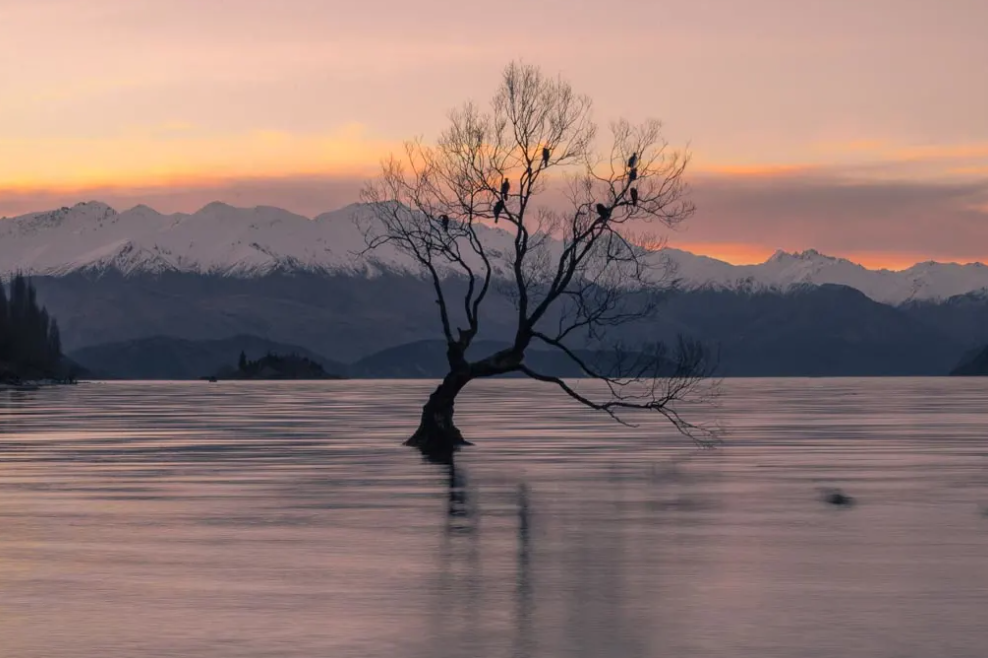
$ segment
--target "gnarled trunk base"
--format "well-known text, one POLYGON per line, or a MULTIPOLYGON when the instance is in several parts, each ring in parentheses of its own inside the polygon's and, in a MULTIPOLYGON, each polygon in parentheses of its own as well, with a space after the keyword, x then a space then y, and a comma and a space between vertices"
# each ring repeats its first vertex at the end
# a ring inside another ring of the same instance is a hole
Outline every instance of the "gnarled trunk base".
POLYGON ((464 439, 459 429, 452 425, 441 427, 431 424, 427 425, 423 423, 410 438, 403 445, 418 448, 422 454, 432 460, 447 463, 451 461, 454 453, 464 446, 474 445, 464 439))
POLYGON ((418 448, 428 458, 450 461, 454 453, 462 447, 471 445, 464 437, 453 421, 455 395, 469 382, 469 377, 456 373, 450 373, 433 393, 424 407, 418 429, 404 445, 418 448))

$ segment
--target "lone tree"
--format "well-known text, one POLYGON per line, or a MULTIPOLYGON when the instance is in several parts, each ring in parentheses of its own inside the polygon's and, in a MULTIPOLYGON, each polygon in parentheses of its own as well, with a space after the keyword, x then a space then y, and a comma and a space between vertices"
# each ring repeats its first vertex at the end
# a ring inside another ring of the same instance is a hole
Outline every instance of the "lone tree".
POLYGON ((417 432, 405 443, 433 456, 449 456, 466 442, 453 421, 455 398, 472 380, 515 372, 558 387, 576 401, 625 423, 625 412, 654 411, 700 443, 709 435, 680 416, 677 405, 705 398, 709 361, 701 345, 681 337, 672 350, 660 343, 627 345, 621 338, 623 326, 654 317, 672 272, 660 249, 662 243, 646 232, 650 225, 677 226, 694 212, 683 177, 689 156, 669 148, 661 136, 661 124, 653 119, 636 126, 624 121, 612 124, 609 147, 599 150, 590 99, 576 94, 567 82, 546 76, 536 67, 515 63, 508 65, 488 113, 469 103, 449 115, 449 125, 434 146, 411 140, 401 156, 392 155, 383 165, 383 175, 364 190, 367 214, 362 225, 368 252, 389 247, 414 262, 434 289, 450 370, 425 404, 417 432), (468 358, 468 350, 481 329, 488 301, 506 295, 513 303, 513 340, 509 347, 477 359, 468 358), (533 367, 525 355, 535 348, 554 350, 597 384, 590 390, 533 367))

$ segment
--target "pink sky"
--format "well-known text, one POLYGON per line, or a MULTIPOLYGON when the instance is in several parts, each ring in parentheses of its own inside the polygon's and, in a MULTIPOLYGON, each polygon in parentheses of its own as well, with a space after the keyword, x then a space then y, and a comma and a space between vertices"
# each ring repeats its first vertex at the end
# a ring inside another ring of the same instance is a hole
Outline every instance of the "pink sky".
POLYGON ((265 203, 312 215, 347 203, 381 157, 407 137, 436 135, 448 109, 468 99, 483 101, 490 97, 504 63, 518 58, 562 74, 595 100, 597 119, 661 117, 673 144, 692 143, 698 214, 686 230, 671 236, 673 244, 739 261, 760 259, 776 249, 814 248, 883 265, 926 259, 988 260, 988 38, 988 4, 982 0, 730 0, 573 2, 505 0, 499 3, 279 0, 0 0, 0 216, 98 198, 122 207, 144 202, 164 210, 190 210, 216 199, 244 205, 265 203))

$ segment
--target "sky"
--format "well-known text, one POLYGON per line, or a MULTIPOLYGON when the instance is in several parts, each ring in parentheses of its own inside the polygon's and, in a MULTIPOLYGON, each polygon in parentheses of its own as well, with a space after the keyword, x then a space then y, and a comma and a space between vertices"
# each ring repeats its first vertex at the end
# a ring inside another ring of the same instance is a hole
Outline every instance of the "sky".
POLYGON ((901 268, 922 260, 988 261, 988 1, 976 0, 503 0, 497 4, 431 0, 0 0, 0 217, 98 199, 122 209, 144 202, 164 212, 192 211, 216 199, 237 205, 275 205, 310 216, 351 203, 384 157, 411 136, 436 137, 449 110, 468 100, 487 102, 509 60, 522 60, 564 77, 593 100, 597 120, 661 118, 672 145, 689 145, 694 157, 689 177, 698 211, 685 227, 669 235, 670 245, 740 263, 762 261, 776 250, 815 249, 877 267, 901 268))

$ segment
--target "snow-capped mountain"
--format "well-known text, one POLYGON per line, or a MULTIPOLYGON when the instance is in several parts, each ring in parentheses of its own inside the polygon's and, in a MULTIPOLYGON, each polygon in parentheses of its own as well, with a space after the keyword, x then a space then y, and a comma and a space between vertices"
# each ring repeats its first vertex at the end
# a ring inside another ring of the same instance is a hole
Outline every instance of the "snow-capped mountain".
MULTIPOLYGON (((362 235, 346 210, 321 216, 314 220, 271 207, 241 209, 218 203, 209 204, 194 214, 163 215, 143 205, 120 213, 102 203, 91 202, 49 212, 32 214, 0 221, 0 273, 22 272, 39 275, 62 275, 73 271, 115 269, 125 273, 178 271, 243 276, 259 275, 278 268, 296 268, 346 270, 360 264, 353 254, 363 247, 362 235)), ((400 254, 386 254, 382 256, 401 264, 400 254)))
MULTIPOLYGON (((103 203, 91 202, 47 212, 0 220, 0 276, 20 272, 36 275, 59 276, 82 270, 115 270, 128 274, 176 271, 242 277, 257 276, 280 270, 303 270, 372 275, 381 268, 402 271, 414 270, 412 260, 389 247, 376 250, 371 261, 358 255, 366 243, 355 219, 361 207, 351 206, 310 219, 274 207, 237 208, 221 203, 210 204, 193 214, 163 215, 143 205, 119 213, 103 203)), ((830 257, 811 250, 795 254, 778 252, 763 264, 740 266, 670 248, 661 254, 675 264, 677 277, 687 286, 788 288, 794 285, 834 283, 854 287, 878 302, 898 304, 911 299, 936 299, 988 288, 988 267, 981 264, 921 263, 903 271, 871 270, 847 260, 830 257)), ((484 229, 484 242, 495 248, 509 248, 512 236, 495 228, 484 229)))
MULTIPOLYGON (((115 270, 126 274, 180 272, 246 277, 263 275, 275 271, 303 270, 372 275, 381 268, 400 272, 414 270, 414 260, 385 244, 365 257, 366 243, 359 217, 368 215, 356 204, 310 219, 275 207, 236 208, 216 201, 191 214, 164 215, 144 205, 119 213, 105 204, 90 201, 68 208, 0 220, 0 277, 16 272, 37 275, 61 276, 71 272, 115 270)), ((495 249, 508 249, 513 239, 503 231, 483 228, 484 243, 495 249)))
POLYGON ((668 248, 667 254, 677 265, 677 276, 686 282, 696 285, 769 287, 784 290, 798 284, 838 284, 857 289, 876 301, 893 304, 898 304, 915 299, 933 300, 988 289, 988 267, 981 263, 966 264, 925 262, 900 271, 884 269, 872 270, 845 259, 828 256, 811 249, 800 253, 777 252, 764 263, 753 265, 734 265, 710 258, 668 248))

